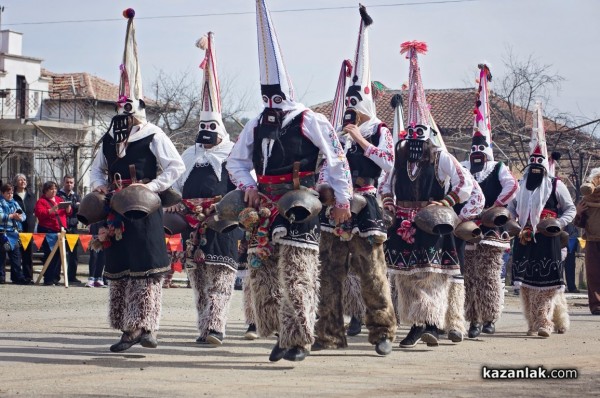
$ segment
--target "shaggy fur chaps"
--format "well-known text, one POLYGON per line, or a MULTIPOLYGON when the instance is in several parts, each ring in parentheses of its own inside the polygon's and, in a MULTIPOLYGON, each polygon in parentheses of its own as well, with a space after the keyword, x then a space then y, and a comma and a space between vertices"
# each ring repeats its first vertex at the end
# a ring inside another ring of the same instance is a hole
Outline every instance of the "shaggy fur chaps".
POLYGON ((319 260, 317 251, 286 245, 275 245, 275 254, 262 263, 261 267, 252 269, 250 277, 255 318, 258 334, 264 338, 275 332, 279 332, 279 347, 288 348, 299 346, 309 349, 314 341, 313 336, 317 305, 319 284, 318 274, 319 270, 319 260))
MULTIPOLYGON (((342 296, 343 311, 345 315, 351 317, 353 316, 364 321, 366 310, 361 291, 360 278, 354 271, 350 270, 349 271, 346 278, 343 283, 342 296)), ((323 264, 323 258, 320 263, 323 264)))
POLYGON ((236 275, 235 271, 227 267, 216 265, 206 264, 189 270, 188 273, 194 294, 197 312, 197 324, 200 338, 206 338, 210 331, 216 331, 225 334, 225 329, 229 307, 232 295, 234 282, 236 275))
POLYGON ((149 277, 147 278, 125 278, 117 280, 111 280, 109 283, 109 322, 111 327, 117 329, 127 332, 133 332, 137 330, 142 330, 153 332, 158 331, 161 313, 162 301, 162 277, 149 277))
POLYGON ((252 292, 249 278, 244 278, 243 285, 243 305, 245 320, 246 324, 250 325, 251 324, 255 324, 254 307, 252 296, 252 292))
POLYGON ((528 334, 532 335, 542 330, 549 334, 555 331, 561 333, 565 333, 571 324, 568 316, 566 299, 563 291, 559 289, 535 289, 525 286, 521 286, 521 299, 523 307, 523 311, 528 324, 528 334))
POLYGON ((450 278, 450 281, 448 293, 448 307, 445 318, 445 330, 448 331, 454 330, 459 332, 464 336, 466 335, 465 320, 464 314, 465 294, 464 284, 462 279, 450 278))
POLYGON ((445 319, 448 303, 448 299, 449 279, 452 277, 442 273, 420 272, 412 274, 393 274, 398 294, 398 307, 401 314, 402 322, 411 325, 423 326, 427 324, 436 326, 441 329, 445 329, 445 319))
POLYGON ((501 272, 503 264, 502 256, 505 249, 486 245, 477 245, 474 250, 465 250, 464 278, 465 292, 465 317, 468 322, 475 323, 495 322, 500 318, 503 301, 503 286, 501 280, 501 272))

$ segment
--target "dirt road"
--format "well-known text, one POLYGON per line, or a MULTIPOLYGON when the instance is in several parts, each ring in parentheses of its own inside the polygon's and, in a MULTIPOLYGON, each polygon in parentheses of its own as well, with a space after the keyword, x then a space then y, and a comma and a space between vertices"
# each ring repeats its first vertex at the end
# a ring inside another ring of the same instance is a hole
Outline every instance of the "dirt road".
MULTIPOLYGON (((422 343, 413 349, 400 349, 395 342, 393 354, 380 358, 367 342, 365 332, 349 339, 349 349, 316 352, 301 363, 281 362, 271 363, 267 359, 275 338, 252 341, 242 339, 245 330, 240 291, 235 291, 225 343, 221 348, 207 348, 195 344, 196 332, 191 288, 165 289, 163 312, 158 348, 153 350, 136 346, 124 353, 111 354, 107 349, 121 334, 108 328, 106 318, 107 289, 0 285, 0 396, 126 396, 149 397, 204 396, 216 397, 247 396, 313 396, 324 397, 415 396, 514 397, 587 396, 596 395, 600 386, 600 317, 589 315, 584 299, 569 299, 572 328, 566 335, 553 335, 548 339, 528 337, 518 298, 508 295, 505 311, 494 335, 454 344, 445 339, 438 348, 429 348, 422 343), (482 365, 492 368, 514 367, 576 368, 579 374, 577 380, 482 380, 482 365)), ((407 333, 405 324, 398 332, 398 341, 407 333)))

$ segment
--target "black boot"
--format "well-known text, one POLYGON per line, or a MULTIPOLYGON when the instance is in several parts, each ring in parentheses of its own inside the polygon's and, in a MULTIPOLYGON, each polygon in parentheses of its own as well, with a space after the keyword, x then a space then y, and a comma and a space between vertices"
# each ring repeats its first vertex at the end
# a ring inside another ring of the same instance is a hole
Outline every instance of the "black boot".
POLYGON ((480 335, 480 334, 482 330, 482 325, 478 323, 471 323, 470 326, 468 333, 468 337, 471 338, 475 338, 480 335))
POLYGON ((245 333, 244 338, 248 340, 254 340, 258 338, 258 336, 255 324, 249 324, 249 325, 246 332, 245 333))
POLYGON ((141 336, 140 341, 141 345, 146 348, 155 348, 159 345, 158 344, 155 333, 153 332, 148 331, 144 331, 141 336))
POLYGON ((213 330, 211 330, 206 338, 206 342, 210 344, 218 346, 222 345, 224 337, 223 333, 218 332, 213 330))
POLYGON ((355 336, 361 333, 362 320, 358 318, 353 316, 352 316, 348 327, 347 334, 349 336, 355 336))
POLYGON ((463 336, 461 332, 453 329, 448 332, 448 339, 455 343, 462 342, 463 340, 463 336))
POLYGON ((282 359, 287 350, 285 348, 281 348, 279 345, 279 341, 277 341, 271 352, 270 356, 269 357, 269 361, 274 362, 276 362, 282 359))
POLYGON ((426 325, 425 330, 421 337, 422 340, 428 344, 426 345, 431 347, 435 346, 439 345, 438 339, 439 341, 439 336, 436 325, 426 325))
POLYGON ((422 335, 425 330, 424 326, 413 325, 410 330, 406 337, 400 342, 399 346, 402 348, 411 348, 415 346, 420 340, 422 335))
POLYGON ((135 338, 130 332, 124 332, 119 342, 110 346, 110 352, 121 352, 126 350, 130 348, 134 345, 140 343, 142 334, 139 332, 135 338))
POLYGON ((196 343, 199 344, 204 345, 209 344, 206 340, 206 338, 200 336, 196 339, 196 343))
POLYGON ((297 346, 291 348, 284 352, 283 359, 290 361, 303 361, 309 353, 304 347, 297 346))
POLYGON ((495 326, 494 322, 485 322, 481 331, 486 334, 494 334, 495 332, 495 326))
POLYGON ((375 349, 378 354, 384 356, 389 355, 392 351, 392 344, 390 339, 389 339, 385 336, 383 336, 377 343, 375 349))

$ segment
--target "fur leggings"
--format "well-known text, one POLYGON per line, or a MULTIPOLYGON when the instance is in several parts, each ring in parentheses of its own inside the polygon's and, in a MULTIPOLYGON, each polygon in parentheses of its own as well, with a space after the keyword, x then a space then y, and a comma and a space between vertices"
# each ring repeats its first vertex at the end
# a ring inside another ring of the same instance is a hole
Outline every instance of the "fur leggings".
POLYGON ((393 277, 395 281, 398 294, 398 307, 401 315, 402 321, 410 325, 417 325, 422 326, 427 324, 436 326, 441 329, 445 328, 445 316, 447 311, 448 301, 449 279, 452 277, 444 273, 418 272, 413 274, 394 274, 393 277))
POLYGON ((369 343, 376 344, 383 336, 394 341, 396 328, 396 319, 391 299, 391 294, 386 276, 386 267, 382 244, 371 244, 367 239, 354 236, 351 241, 344 242, 330 233, 322 232, 320 247, 320 254, 322 266, 321 273, 321 286, 319 308, 319 318, 315 330, 319 342, 330 347, 343 347, 347 346, 344 328, 342 294, 344 283, 348 273, 348 263, 350 268, 360 279, 360 287, 366 310, 365 317, 365 324, 369 330, 369 343), (351 254, 349 262, 347 260, 350 252, 351 254))
POLYGON ((465 250, 464 280, 466 301, 465 304, 465 316, 468 322, 481 324, 487 322, 495 322, 500 318, 503 298, 503 286, 501 280, 501 272, 503 264, 502 256, 505 249, 488 245, 476 245, 475 250, 465 250))
POLYGON ((445 317, 445 329, 448 331, 454 330, 466 335, 464 311, 465 301, 465 287, 462 278, 449 278, 450 282, 448 292, 448 306, 445 317))
POLYGON ((193 290, 197 313, 197 324, 200 337, 206 338, 210 331, 214 331, 225 334, 225 329, 229 307, 232 295, 236 272, 229 268, 224 266, 211 264, 204 264, 188 270, 191 286, 193 290))
POLYGON ((279 332, 279 344, 281 348, 303 347, 309 350, 314 341, 313 337, 318 297, 319 281, 318 277, 319 267, 319 260, 318 251, 286 245, 277 244, 274 248, 274 255, 263 261, 259 268, 252 268, 250 272, 250 282, 254 307, 254 315, 258 334, 262 337, 266 337, 276 332, 279 332))
POLYGON ((249 277, 244 277, 243 282, 243 304, 245 319, 246 324, 250 325, 251 324, 255 324, 254 308, 251 285, 249 277))
POLYGON ((565 295, 563 290, 559 289, 536 289, 525 286, 521 286, 521 299, 523 307, 523 312, 527 321, 528 327, 528 334, 533 334, 543 329, 549 333, 556 331, 560 333, 564 333, 569 329, 570 323, 565 295))
POLYGON ((161 315, 162 297, 162 277, 134 278, 127 278, 109 281, 109 310, 108 314, 110 326, 115 329, 121 330, 125 332, 133 332, 141 329, 150 332, 156 332, 159 328, 159 323, 161 315))

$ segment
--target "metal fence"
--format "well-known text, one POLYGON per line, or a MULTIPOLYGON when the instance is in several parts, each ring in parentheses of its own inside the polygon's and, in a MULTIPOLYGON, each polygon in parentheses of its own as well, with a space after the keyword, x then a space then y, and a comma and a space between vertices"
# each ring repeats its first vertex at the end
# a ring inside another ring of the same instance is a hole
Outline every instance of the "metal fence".
POLYGON ((0 119, 17 119, 50 120, 59 122, 80 123, 84 116, 83 112, 85 108, 84 99, 71 96, 66 96, 61 92, 57 92, 29 89, 0 89, 0 119))

